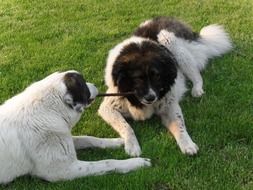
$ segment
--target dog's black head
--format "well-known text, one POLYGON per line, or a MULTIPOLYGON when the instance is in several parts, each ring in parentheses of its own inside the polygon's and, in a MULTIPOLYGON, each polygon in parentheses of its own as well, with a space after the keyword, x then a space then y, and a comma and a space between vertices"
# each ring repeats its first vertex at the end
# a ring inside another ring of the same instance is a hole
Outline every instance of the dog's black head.
POLYGON ((87 83, 81 74, 73 71, 74 72, 66 72, 63 79, 67 89, 67 91, 64 97, 64 102, 70 107, 78 112, 82 112, 86 107, 90 105, 90 104, 94 99, 97 94, 97 90, 95 86, 89 83, 87 83))
POLYGON ((131 43, 123 48, 118 57, 117 57, 113 66, 112 73, 114 85, 118 87, 119 92, 135 92, 135 95, 126 96, 131 103, 131 104, 137 107, 141 107, 145 105, 151 104, 160 99, 168 92, 175 81, 177 74, 176 62, 172 54, 164 47, 154 42, 146 40, 140 43, 131 43))

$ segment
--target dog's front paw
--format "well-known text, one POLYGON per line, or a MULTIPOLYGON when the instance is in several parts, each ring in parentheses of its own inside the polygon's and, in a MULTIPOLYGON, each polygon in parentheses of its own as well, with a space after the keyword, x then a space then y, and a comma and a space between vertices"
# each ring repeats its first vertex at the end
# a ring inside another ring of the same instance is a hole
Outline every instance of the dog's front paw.
POLYGON ((193 97, 201 97, 204 93, 203 89, 201 88, 193 87, 191 93, 193 97))
POLYGON ((153 164, 151 164, 151 160, 147 158, 133 158, 129 159, 120 161, 122 162, 120 166, 117 170, 121 173, 127 173, 127 172, 135 170, 142 167, 149 167, 153 164))
POLYGON ((162 29, 164 30, 161 30, 157 36, 158 42, 163 45, 165 46, 169 46, 170 45, 175 41, 175 37, 174 33, 170 32, 167 32, 169 31, 162 29))
POLYGON ((184 136, 185 137, 181 137, 178 142, 178 144, 180 148, 182 153, 189 155, 193 155, 197 154, 197 153, 199 149, 197 145, 193 142, 189 136, 188 137, 184 136))
POLYGON ((137 157, 141 155, 141 149, 137 140, 138 139, 132 138, 128 139, 126 139, 125 142, 125 152, 129 155, 133 157, 137 157))
POLYGON ((151 160, 148 158, 144 158, 138 157, 140 158, 134 158, 130 159, 134 161, 132 162, 134 162, 136 166, 141 167, 147 167, 151 166, 151 160))

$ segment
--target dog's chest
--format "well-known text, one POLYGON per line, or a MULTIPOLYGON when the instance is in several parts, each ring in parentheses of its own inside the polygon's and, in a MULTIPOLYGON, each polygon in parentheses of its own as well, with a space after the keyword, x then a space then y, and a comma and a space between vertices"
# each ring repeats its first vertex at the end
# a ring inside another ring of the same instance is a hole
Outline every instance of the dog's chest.
POLYGON ((128 104, 128 108, 129 116, 135 120, 145 120, 150 118, 154 113, 154 111, 155 111, 153 106, 148 106, 141 108, 137 108, 133 106, 129 105, 128 104))
POLYGON ((126 99, 114 98, 107 98, 108 104, 118 111, 126 118, 131 118, 135 120, 145 120, 150 118, 155 112, 155 108, 153 105, 142 107, 144 108, 137 108, 129 103, 126 99))

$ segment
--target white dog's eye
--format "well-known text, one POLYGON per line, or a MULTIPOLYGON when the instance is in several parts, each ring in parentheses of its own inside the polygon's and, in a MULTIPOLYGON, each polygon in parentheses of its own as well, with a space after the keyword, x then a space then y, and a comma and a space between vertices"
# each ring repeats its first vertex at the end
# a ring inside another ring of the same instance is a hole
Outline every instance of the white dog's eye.
POLYGON ((83 112, 84 110, 87 106, 83 104, 74 102, 72 96, 70 94, 66 94, 64 97, 64 102, 73 109, 78 112, 83 112))
POLYGON ((64 102, 69 105, 73 105, 73 100, 70 94, 66 94, 64 97, 64 102))

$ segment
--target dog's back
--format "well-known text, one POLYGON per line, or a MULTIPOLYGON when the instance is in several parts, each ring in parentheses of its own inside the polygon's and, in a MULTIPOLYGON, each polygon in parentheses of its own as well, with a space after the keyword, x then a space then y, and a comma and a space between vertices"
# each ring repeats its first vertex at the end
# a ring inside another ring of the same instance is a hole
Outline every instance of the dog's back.
MULTIPOLYGON (((0 157, 0 184, 3 183, 8 183, 8 182, 13 180, 15 177, 28 173, 30 168, 31 168, 31 164, 29 160, 26 156, 26 152, 23 147, 22 142, 21 144, 19 133, 18 135, 19 130, 23 130, 16 125, 15 120, 10 122, 10 121, 7 115, 0 114, 0 152, 1 152, 0 157)), ((0 113, 4 112, 1 112, 2 108, 1 106, 0 109, 0 113)))
POLYGON ((40 142, 35 142, 37 137, 36 132, 36 126, 40 120, 43 116, 43 107, 40 103, 42 101, 44 105, 43 97, 45 97, 47 93, 45 91, 51 88, 44 88, 43 85, 48 86, 53 75, 51 75, 43 80, 42 80, 31 85, 25 90, 21 93, 15 96, 8 100, 2 105, 0 105, 0 183, 7 183, 11 181, 15 178, 22 175, 27 174, 31 172, 33 168, 32 159, 30 156, 30 152, 34 148, 33 145, 40 142))

